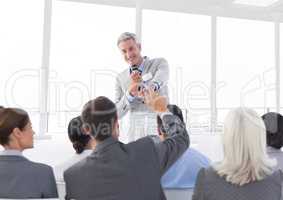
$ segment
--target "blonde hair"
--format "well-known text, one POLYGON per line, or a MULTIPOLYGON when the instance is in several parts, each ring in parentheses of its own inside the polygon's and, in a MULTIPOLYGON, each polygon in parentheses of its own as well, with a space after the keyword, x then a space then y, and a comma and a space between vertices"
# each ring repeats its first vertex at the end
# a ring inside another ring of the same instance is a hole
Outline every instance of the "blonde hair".
POLYGON ((266 152, 266 139, 265 126, 263 120, 258 116, 256 112, 250 109, 241 107, 230 111, 225 120, 224 127, 223 143, 224 159, 219 163, 214 166, 214 168, 221 177, 224 177, 227 182, 241 186, 248 183, 261 180, 273 172, 273 168, 276 164, 275 160, 269 158, 266 152))

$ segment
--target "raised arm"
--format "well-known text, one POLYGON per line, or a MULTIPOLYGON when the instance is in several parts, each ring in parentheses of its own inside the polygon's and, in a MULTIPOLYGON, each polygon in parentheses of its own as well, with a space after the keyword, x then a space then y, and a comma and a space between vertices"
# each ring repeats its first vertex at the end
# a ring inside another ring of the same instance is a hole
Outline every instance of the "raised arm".
POLYGON ((160 115, 164 127, 168 136, 163 142, 156 144, 156 148, 160 163, 161 173, 163 174, 187 149, 189 145, 189 136, 184 123, 176 116, 170 113, 163 112, 160 115))
POLYGON ((167 102, 166 97, 160 96, 156 93, 151 90, 150 91, 146 91, 145 96, 146 104, 159 114, 162 120, 163 126, 168 136, 163 142, 156 144, 156 150, 160 165, 161 175, 182 155, 182 153, 186 151, 189 145, 189 136, 184 123, 176 116, 169 112, 167 108, 167 102))

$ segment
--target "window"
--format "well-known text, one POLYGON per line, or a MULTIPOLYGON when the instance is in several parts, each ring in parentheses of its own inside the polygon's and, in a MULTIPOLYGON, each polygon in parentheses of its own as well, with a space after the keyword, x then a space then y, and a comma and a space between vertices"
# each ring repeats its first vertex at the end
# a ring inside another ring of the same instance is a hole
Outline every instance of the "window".
POLYGON ((114 98, 114 88, 116 75, 127 67, 121 56, 118 48, 116 44, 118 36, 123 32, 127 31, 134 32, 135 26, 135 9, 129 8, 105 6, 87 3, 55 1, 53 7, 51 46, 50 76, 49 83, 50 88, 49 111, 49 132, 66 132, 66 128, 70 119, 78 115, 86 102, 91 99, 97 96, 106 96, 113 100, 114 98))
POLYGON ((187 118, 188 125, 191 127, 209 126, 210 118, 210 34, 210 17, 208 16, 186 14, 170 12, 147 10, 143 10, 142 45, 143 54, 152 58, 157 57, 163 57, 168 61, 170 69, 170 75, 169 90, 170 102, 177 105, 185 110, 184 114, 187 118))
POLYGON ((43 28, 43 15, 44 1, 40 0, 2 0, 0 3, 0 24, 1 28, 0 33, 0 64, 1 68, 0 79, 0 93, 1 97, 0 104, 7 107, 19 107, 25 109, 29 114, 35 131, 38 132, 39 104, 39 71, 41 63, 42 42, 43 28))
POLYGON ((222 123, 228 111, 232 108, 242 106, 250 107, 256 110, 261 115, 265 113, 266 111, 275 109, 275 76, 274 53, 274 24, 271 22, 226 18, 218 18, 217 29, 217 82, 219 86, 217 92, 218 123, 222 123))

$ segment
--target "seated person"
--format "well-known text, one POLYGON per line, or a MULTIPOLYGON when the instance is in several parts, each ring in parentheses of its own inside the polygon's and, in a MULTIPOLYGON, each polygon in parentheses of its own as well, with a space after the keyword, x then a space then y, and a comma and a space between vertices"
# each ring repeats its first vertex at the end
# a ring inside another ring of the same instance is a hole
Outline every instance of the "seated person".
MULTIPOLYGON (((185 152, 168 170, 162 177, 161 182, 163 188, 193 188, 195 183, 196 178, 199 171, 202 167, 208 167, 210 162, 208 158, 204 155, 196 150, 192 148, 188 148, 185 152)), ((168 136, 162 124, 162 122, 159 116, 157 116, 157 125, 159 137, 155 136, 152 137, 158 137, 156 139, 157 143, 159 138, 160 141, 164 141, 168 136)), ((170 112, 174 115, 178 117, 184 123, 182 111, 178 106, 174 105, 168 105, 167 107, 170 112)))
POLYGON ((28 114, 24 110, 15 108, 0 108, 0 144, 4 147, 4 151, 0 151, 0 198, 19 198, 58 198, 54 175, 51 167, 47 165, 30 161, 22 155, 22 151, 26 149, 33 148, 33 138, 34 132, 28 114))
POLYGON ((283 169, 283 152, 280 150, 283 145, 283 116, 278 113, 270 112, 265 114, 262 117, 264 121, 266 128, 267 148, 267 152, 269 156, 276 159, 277 161, 277 168, 279 169, 283 169))
POLYGON ((92 154, 69 168, 64 173, 64 179, 66 183, 66 199, 92 199, 115 200, 165 200, 166 198, 160 183, 161 176, 182 154, 188 148, 189 142, 189 137, 185 127, 178 117, 171 114, 167 109, 166 98, 158 96, 154 91, 150 90, 145 92, 145 101, 147 105, 160 115, 168 137, 162 142, 155 144, 150 137, 145 137, 125 145, 118 140, 119 132, 119 126, 116 106, 112 101, 105 97, 100 96, 88 102, 83 108, 82 115, 84 130, 93 137, 96 143, 96 147, 92 154))
POLYGON ((260 116, 258 116, 256 112, 247 108, 238 108, 229 112, 229 113, 224 122, 223 149, 224 157, 222 161, 206 169, 201 169, 198 175, 194 190, 192 200, 260 200, 280 200, 283 176, 282 172, 279 170, 275 170, 276 160, 269 158, 266 151, 266 135, 263 121, 260 116))
POLYGON ((56 181, 63 182, 63 172, 68 168, 79 161, 90 155, 93 150, 95 146, 94 142, 89 135, 88 135, 83 132, 82 125, 82 121, 80 116, 74 118, 69 122, 68 129, 68 136, 76 153, 75 155, 67 160, 61 164, 55 167, 54 172, 55 170, 55 175, 56 181))

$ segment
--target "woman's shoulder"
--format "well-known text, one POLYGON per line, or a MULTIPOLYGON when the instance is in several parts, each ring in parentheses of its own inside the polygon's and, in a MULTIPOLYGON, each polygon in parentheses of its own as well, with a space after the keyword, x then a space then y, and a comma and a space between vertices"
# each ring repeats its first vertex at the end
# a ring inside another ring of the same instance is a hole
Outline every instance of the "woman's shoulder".
MULTIPOLYGON (((221 177, 217 172, 213 166, 211 166, 207 168, 202 168, 199 172, 199 178, 206 182, 206 183, 213 182, 217 180, 217 182, 226 182, 224 177, 221 177)), ((281 170, 274 170, 273 172, 262 180, 259 182, 270 182, 277 183, 281 185, 283 181, 283 171, 281 170)))

